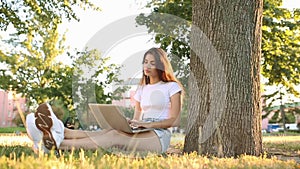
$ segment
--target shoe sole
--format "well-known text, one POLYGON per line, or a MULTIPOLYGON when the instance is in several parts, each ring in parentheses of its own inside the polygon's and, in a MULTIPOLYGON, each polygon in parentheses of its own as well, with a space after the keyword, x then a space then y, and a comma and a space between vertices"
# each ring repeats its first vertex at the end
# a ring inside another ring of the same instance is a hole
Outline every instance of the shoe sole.
POLYGON ((53 122, 52 120, 51 113, 47 104, 43 103, 45 104, 42 104, 38 107, 36 112, 35 113, 35 118, 36 116, 35 123, 37 128, 42 131, 43 135, 43 140, 44 146, 49 150, 55 149, 57 153, 57 150, 56 141, 55 141, 51 131, 51 127, 53 126, 53 122))

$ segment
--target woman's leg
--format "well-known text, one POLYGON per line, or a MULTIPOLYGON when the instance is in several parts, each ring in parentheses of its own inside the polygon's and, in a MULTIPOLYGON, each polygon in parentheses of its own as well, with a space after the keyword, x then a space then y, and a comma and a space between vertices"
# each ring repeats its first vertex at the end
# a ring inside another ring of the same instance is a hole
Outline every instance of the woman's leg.
POLYGON ((59 149, 63 149, 68 150, 73 148, 78 149, 82 148, 85 149, 97 149, 101 147, 105 149, 116 146, 116 147, 120 147, 124 148, 129 151, 144 151, 161 152, 161 145, 158 137, 153 131, 140 133, 136 134, 129 134, 114 130, 109 130, 99 135, 96 135, 92 137, 88 137, 80 139, 65 139, 61 144, 59 149))
POLYGON ((110 130, 103 129, 105 130, 93 131, 78 130, 74 130, 66 128, 64 130, 64 139, 78 139, 87 138, 95 136, 104 134, 105 133, 110 130))

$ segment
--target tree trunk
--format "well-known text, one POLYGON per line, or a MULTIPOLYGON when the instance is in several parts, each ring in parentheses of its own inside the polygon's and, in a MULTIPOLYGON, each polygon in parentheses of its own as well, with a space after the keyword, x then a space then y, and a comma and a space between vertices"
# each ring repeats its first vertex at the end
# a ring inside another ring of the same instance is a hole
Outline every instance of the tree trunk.
POLYGON ((228 157, 237 156, 242 154, 255 155, 261 155, 262 151, 261 118, 260 83, 261 32, 262 14, 262 0, 216 0, 212 1, 208 0, 193 0, 193 14, 192 19, 193 23, 191 37, 191 58, 190 62, 191 70, 191 77, 189 83, 189 91, 190 95, 188 124, 184 147, 184 152, 189 152, 196 151, 201 154, 223 157, 228 157))

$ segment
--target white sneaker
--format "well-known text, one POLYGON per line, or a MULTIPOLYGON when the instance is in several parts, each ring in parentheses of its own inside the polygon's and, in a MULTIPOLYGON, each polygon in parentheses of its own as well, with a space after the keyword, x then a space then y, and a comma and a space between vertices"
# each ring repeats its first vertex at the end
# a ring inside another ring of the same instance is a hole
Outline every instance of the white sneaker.
POLYGON ((48 103, 42 103, 44 104, 40 104, 35 113, 35 124, 38 129, 42 132, 42 137, 44 147, 49 150, 53 149, 56 150, 56 154, 60 145, 64 138, 64 126, 62 122, 55 116, 51 107, 48 103))
POLYGON ((56 142, 56 146, 59 148, 60 145, 64 139, 64 125, 62 121, 58 119, 57 120, 53 120, 53 125, 51 129, 51 131, 53 134, 53 136, 56 142))
POLYGON ((36 127, 35 122, 35 118, 34 113, 31 113, 26 116, 26 128, 28 136, 33 142, 33 150, 36 152, 38 152, 39 148, 39 145, 42 139, 43 135, 43 133, 36 127))

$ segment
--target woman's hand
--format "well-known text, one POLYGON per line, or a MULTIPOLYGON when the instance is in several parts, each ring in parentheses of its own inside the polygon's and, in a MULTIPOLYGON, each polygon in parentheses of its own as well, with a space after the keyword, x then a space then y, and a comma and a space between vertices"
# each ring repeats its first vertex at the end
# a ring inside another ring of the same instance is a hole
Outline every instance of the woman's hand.
POLYGON ((134 120, 128 120, 128 122, 130 126, 130 127, 135 128, 151 128, 151 123, 149 122, 145 122, 134 120))

